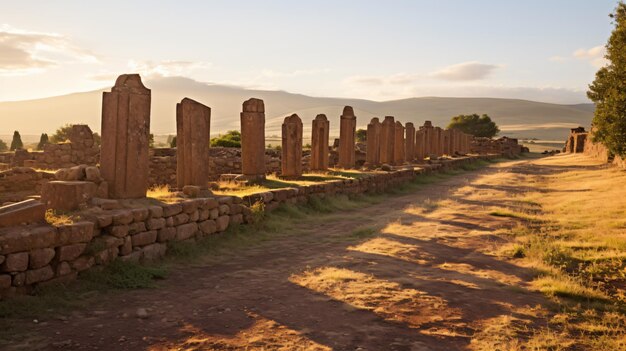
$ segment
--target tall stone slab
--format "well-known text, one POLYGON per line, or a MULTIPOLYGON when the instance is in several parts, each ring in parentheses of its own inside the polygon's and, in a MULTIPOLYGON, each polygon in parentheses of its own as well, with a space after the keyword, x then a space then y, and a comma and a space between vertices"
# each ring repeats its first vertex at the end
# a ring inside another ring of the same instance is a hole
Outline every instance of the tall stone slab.
POLYGON ((380 165, 380 143, 382 126, 378 117, 373 117, 367 127, 366 165, 370 167, 380 165))
POLYGON ((450 148, 450 130, 444 129, 443 128, 441 133, 442 137, 442 147, 443 147, 442 151, 444 155, 448 155, 449 156, 451 155, 450 148))
POLYGON ((442 155, 441 148, 441 128, 439 127, 435 127, 433 128, 432 149, 432 153, 435 157, 439 157, 442 155))
POLYGON ((415 159, 420 162, 422 162, 426 156, 425 151, 424 141, 425 139, 425 134, 424 130, 421 126, 420 129, 416 131, 415 136, 415 159))
POLYGON ((408 162, 412 162, 415 158, 415 127, 413 123, 409 122, 405 124, 405 157, 408 162))
POLYGON ((393 164, 394 158, 395 129, 395 122, 393 116, 386 116, 383 121, 381 125, 380 144, 380 155, 379 159, 381 164, 393 164))
POLYGON ((177 135, 176 139, 177 173, 176 175, 178 188, 181 189, 185 186, 190 185, 197 186, 203 189, 207 188, 209 179, 210 118, 211 112, 210 108, 200 103, 188 98, 184 98, 176 107, 177 135))
POLYGON ((293 114, 290 116, 285 118, 282 127, 282 140, 281 173, 281 177, 292 178, 296 178, 302 176, 302 157, 303 135, 303 125, 301 120, 297 114, 293 114))
POLYGON ((112 91, 103 93, 102 118, 102 134, 100 164, 101 174, 104 180, 108 182, 109 198, 140 198, 146 196, 148 186, 149 164, 150 105, 151 101, 151 91, 144 86, 138 74, 126 74, 118 77, 112 91))
POLYGON ((311 158, 311 164, 310 166, 311 170, 324 171, 328 169, 329 165, 329 122, 327 118, 324 114, 318 114, 312 123, 311 158))
POLYGON ((243 103, 243 112, 240 114, 241 132, 242 174, 248 178, 253 179, 263 179, 265 176, 265 121, 264 104, 263 100, 252 98, 243 103))
POLYGON ((423 131, 424 135, 424 153, 425 157, 431 157, 433 154, 433 139, 434 129, 431 121, 425 121, 424 125, 420 128, 423 131))
POLYGON ((397 121, 395 122, 394 139, 394 152, 393 165, 401 165, 405 163, 405 152, 404 127, 401 122, 397 121))
POLYGON ((356 117, 354 114, 353 108, 349 106, 345 106, 342 114, 340 117, 340 132, 338 165, 340 168, 349 169, 355 167, 355 143, 356 121, 356 117))

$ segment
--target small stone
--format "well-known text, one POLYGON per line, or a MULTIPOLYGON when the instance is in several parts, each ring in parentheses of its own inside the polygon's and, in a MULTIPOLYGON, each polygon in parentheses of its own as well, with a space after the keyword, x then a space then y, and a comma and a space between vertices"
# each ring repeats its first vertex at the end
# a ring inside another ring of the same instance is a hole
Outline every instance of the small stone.
POLYGON ((147 319, 149 316, 147 310, 144 308, 138 308, 136 312, 137 319, 138 318, 143 319, 147 319))

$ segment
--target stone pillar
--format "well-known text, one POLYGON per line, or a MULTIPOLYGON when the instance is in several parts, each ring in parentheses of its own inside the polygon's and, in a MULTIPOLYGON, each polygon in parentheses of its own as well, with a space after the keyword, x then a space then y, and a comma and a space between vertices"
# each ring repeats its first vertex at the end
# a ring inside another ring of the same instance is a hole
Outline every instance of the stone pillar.
POLYGON ((433 153, 433 133, 434 135, 433 127, 431 121, 425 121, 424 125, 421 129, 424 133, 424 157, 430 157, 433 153))
POLYGON ((297 114, 293 114, 290 116, 285 118, 282 127, 282 144, 281 167, 281 177, 296 178, 302 176, 302 166, 303 126, 301 120, 297 114))
POLYGON ((342 114, 340 117, 340 135, 338 155, 338 165, 340 168, 349 169, 355 167, 355 142, 356 120, 356 116, 354 115, 353 108, 349 106, 345 106, 342 114))
POLYGON ((420 128, 417 132, 416 130, 415 141, 415 159, 420 162, 422 162, 426 156, 424 143, 425 135, 424 128, 423 130, 421 126, 420 128))
POLYGON ((444 155, 448 155, 449 156, 451 155, 450 146, 450 130, 442 129, 442 143, 443 149, 442 151, 444 155))
POLYGON ((436 157, 440 157, 442 154, 441 132, 441 128, 439 127, 434 127, 433 130, 433 153, 436 157))
POLYGON ((176 141, 177 171, 176 175, 178 188, 181 189, 185 186, 190 185, 197 186, 203 189, 207 188, 209 177, 209 157, 210 135, 210 121, 211 109, 208 107, 189 98, 184 98, 176 107, 177 136, 176 141))
POLYGON ((414 124, 409 122, 405 126, 405 135, 406 133, 405 142, 405 157, 408 162, 412 162, 415 158, 415 129, 414 124))
POLYGON ((404 132, 404 128, 401 122, 397 121, 395 122, 394 141, 394 150, 393 165, 401 165, 405 163, 405 149, 404 132))
POLYGON ((311 170, 326 171, 329 166, 329 122, 324 114, 318 114, 312 123, 311 160, 311 164, 310 166, 311 170))
POLYGON ((119 75, 111 92, 103 92, 102 119, 102 134, 100 164, 102 177, 108 184, 110 198, 140 198, 146 196, 148 186, 149 164, 150 105, 151 101, 151 91, 144 86, 138 74, 119 75))
POLYGON ((383 121, 381 125, 380 144, 380 158, 379 156, 380 163, 389 165, 393 164, 394 158, 395 127, 395 122, 393 116, 386 116, 383 121))
POLYGON ((265 179, 265 122, 264 105, 263 100, 252 98, 243 103, 243 111, 240 115, 241 127, 241 140, 242 174, 248 178, 253 179, 265 179))
POLYGON ((375 117, 370 122, 367 127, 367 135, 366 158, 366 164, 371 167, 371 166, 375 166, 380 164, 380 146, 381 132, 382 126, 380 122, 379 123, 379 118, 375 117))

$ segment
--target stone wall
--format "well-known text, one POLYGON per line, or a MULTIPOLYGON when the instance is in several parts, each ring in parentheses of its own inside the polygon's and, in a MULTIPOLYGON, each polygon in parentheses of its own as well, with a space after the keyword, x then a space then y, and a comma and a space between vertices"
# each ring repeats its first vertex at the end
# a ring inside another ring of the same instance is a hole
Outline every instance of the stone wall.
POLYGON ((106 210, 102 207, 82 215, 80 222, 67 225, 28 225, 0 229, 0 297, 30 292, 39 285, 70 281, 76 278, 78 273, 99 265, 104 265, 116 259, 127 261, 149 261, 157 259, 165 254, 171 241, 189 241, 224 231, 230 226, 250 222, 252 215, 249 205, 263 201, 265 211, 271 211, 283 203, 304 203, 315 197, 321 198, 339 194, 355 194, 381 191, 413 179, 417 175, 439 169, 446 169, 493 156, 475 156, 443 161, 421 168, 374 174, 357 179, 339 180, 322 184, 294 188, 278 189, 241 198, 228 196, 187 200, 179 203, 155 205, 130 209, 116 209, 106 210))
MULTIPOLYGON (((176 186, 176 148, 160 148, 158 149, 151 149, 150 160, 150 169, 149 182, 151 186, 158 185, 170 185, 172 188, 176 186)), ((217 180, 221 174, 242 174, 241 148, 210 147, 209 151, 209 168, 211 180, 217 180)), ((272 149, 265 149, 265 155, 266 171, 269 173, 280 173, 281 167, 281 151, 272 149)), ((308 157, 303 157, 303 163, 308 170, 308 157)))
POLYGON ((525 148, 518 144, 518 139, 503 137, 496 139, 480 137, 474 137, 471 143, 470 149, 470 153, 475 154, 500 154, 509 157, 517 155, 525 151, 525 148))
POLYGON ((26 196, 40 194, 41 190, 43 184, 53 179, 54 175, 50 173, 37 171, 28 167, 16 167, 4 171, 0 171, 0 205, 9 202, 18 202, 24 200, 26 196))

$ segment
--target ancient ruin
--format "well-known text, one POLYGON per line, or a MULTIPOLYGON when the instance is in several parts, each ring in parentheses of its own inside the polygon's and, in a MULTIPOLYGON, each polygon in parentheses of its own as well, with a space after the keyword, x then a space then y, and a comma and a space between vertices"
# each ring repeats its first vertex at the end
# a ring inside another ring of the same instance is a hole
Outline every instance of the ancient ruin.
POLYGON ((242 173, 245 177, 253 180, 265 178, 265 110, 263 100, 252 98, 243 103, 243 111, 240 116, 241 122, 241 133, 242 173))
POLYGON ((108 184, 109 189, 108 193, 111 198, 136 198, 145 197, 148 188, 149 160, 148 151, 149 147, 151 91, 142 84, 140 76, 136 74, 120 75, 111 91, 103 93, 102 114, 102 138, 100 164, 102 177, 108 184))
POLYGON ((345 106, 342 114, 340 117, 340 133, 339 146, 338 167, 346 169, 355 168, 355 147, 356 117, 354 114, 353 108, 349 106, 345 106))
POLYGON ((395 122, 393 116, 386 116, 381 124, 380 145, 380 163, 385 164, 391 165, 394 161, 395 130, 395 122))
POLYGON ((204 105, 188 98, 184 98, 176 107, 177 139, 177 161, 176 176, 178 189, 182 189, 186 186, 196 186, 206 190, 209 179, 209 157, 210 129, 211 109, 204 105))
POLYGON ((367 131, 366 162, 366 166, 371 167, 376 166, 380 164, 380 142, 381 136, 382 126, 378 118, 374 116, 371 120, 367 127, 367 131))
POLYGON ((414 124, 408 121, 405 126, 405 158, 408 162, 412 162, 415 158, 415 134, 416 132, 414 124))
POLYGON ((302 121, 296 113, 290 116, 285 118, 282 127, 282 155, 281 159, 282 163, 281 172, 281 176, 285 178, 296 178, 301 176, 303 172, 302 165, 303 128, 302 121))
POLYGON ((312 123, 311 155, 310 170, 323 171, 328 170, 329 164, 329 133, 330 127, 326 115, 322 114, 318 114, 312 123))
POLYGON ((416 130, 415 135, 415 158, 418 162, 422 162, 426 156, 425 149, 425 131, 421 126, 420 129, 416 130))
POLYGON ((423 133, 423 141, 424 149, 423 153, 425 158, 431 158, 434 154, 435 150, 433 150, 434 138, 433 133, 434 135, 434 129, 431 121, 425 121, 424 125, 419 128, 423 133))
POLYGON ((400 121, 396 121, 394 128, 394 135, 393 144, 394 142, 393 151, 394 149, 393 164, 396 165, 401 165, 405 163, 405 144, 404 127, 400 121))

